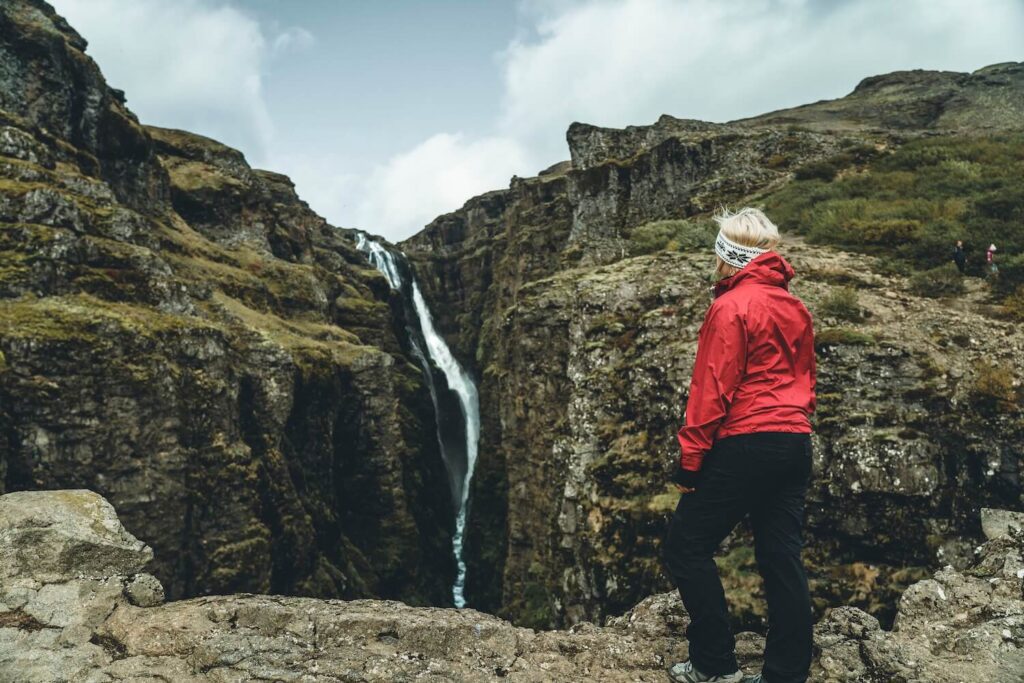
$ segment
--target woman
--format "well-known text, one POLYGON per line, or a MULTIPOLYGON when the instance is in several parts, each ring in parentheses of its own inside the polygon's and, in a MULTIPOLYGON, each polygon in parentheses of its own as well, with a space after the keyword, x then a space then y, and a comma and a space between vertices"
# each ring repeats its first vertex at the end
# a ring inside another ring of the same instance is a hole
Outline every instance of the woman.
POLYGON ((686 408, 685 425, 677 433, 682 454, 673 479, 681 493, 665 546, 665 561, 691 619, 687 632, 690 659, 669 669, 670 679, 681 683, 759 681, 766 683, 803 683, 807 678, 811 657, 812 615, 807 583, 801 559, 804 500, 811 469, 810 413, 814 411, 816 366, 811 316, 803 304, 787 290, 794 269, 775 251, 779 231, 761 211, 747 207, 735 214, 726 212, 716 218, 720 228, 715 247, 719 279, 714 288, 714 298, 699 333, 697 354, 686 408), (723 589, 712 557, 719 544, 748 513, 752 524, 757 564, 764 581, 770 615, 763 672, 745 680, 738 668, 723 589))

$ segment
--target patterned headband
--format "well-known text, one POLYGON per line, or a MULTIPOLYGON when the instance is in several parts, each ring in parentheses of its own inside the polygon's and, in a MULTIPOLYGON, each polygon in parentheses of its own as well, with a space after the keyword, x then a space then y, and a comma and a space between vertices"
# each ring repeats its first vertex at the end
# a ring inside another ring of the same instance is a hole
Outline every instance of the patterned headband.
POLYGON ((769 250, 760 248, 741 245, 729 239, 720 231, 716 239, 715 246, 715 252, 723 261, 730 265, 741 269, 748 264, 751 260, 764 253, 769 250))

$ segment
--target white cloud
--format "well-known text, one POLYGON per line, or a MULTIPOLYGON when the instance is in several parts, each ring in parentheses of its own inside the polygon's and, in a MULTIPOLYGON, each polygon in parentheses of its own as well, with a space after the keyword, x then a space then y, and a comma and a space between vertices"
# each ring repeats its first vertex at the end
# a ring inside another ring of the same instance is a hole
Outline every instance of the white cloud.
POLYGON ((560 144, 563 129, 573 120, 615 126, 653 122, 661 113, 722 121, 845 94, 863 77, 900 69, 921 68, 968 70, 998 61, 1020 58, 1020 37, 1024 31, 1024 4, 1018 0, 936 1, 931 0, 816 2, 809 0, 736 0, 726 3, 709 0, 597 0, 572 4, 556 0, 557 13, 534 2, 531 7, 539 16, 536 39, 515 41, 506 52, 506 88, 502 128, 509 134, 546 150, 560 144))
POLYGON ((265 98, 263 79, 267 61, 274 52, 309 45, 313 36, 295 26, 268 41, 258 21, 230 5, 198 0, 52 0, 56 8, 89 42, 88 52, 99 63, 109 84, 127 92, 128 106, 146 123, 186 129, 215 138, 259 158, 263 156, 274 133, 265 98))
POLYGON ((499 137, 468 139, 462 134, 440 133, 429 138, 412 149, 396 156, 374 169, 365 182, 363 195, 356 212, 358 226, 393 239, 403 238, 414 233, 439 214, 458 208, 466 199, 486 191, 507 186, 509 178, 518 169, 527 167, 527 151, 515 140, 499 137))
POLYGON ((303 50, 312 47, 316 42, 315 38, 312 33, 302 27, 292 26, 283 31, 275 37, 272 45, 273 53, 276 55, 292 50, 303 50))
POLYGON ((522 0, 522 10, 534 29, 512 42, 500 55, 504 67, 505 89, 501 115, 490 136, 476 140, 462 136, 435 135, 411 151, 399 154, 372 175, 358 215, 368 228, 397 239, 412 234, 440 212, 457 208, 475 191, 506 186, 510 174, 531 175, 544 166, 568 157, 563 134, 573 120, 615 127, 654 122, 661 114, 724 121, 847 94, 861 78, 900 69, 923 68, 968 71, 994 62, 1020 59, 1020 36, 1024 30, 1024 4, 1017 0, 901 0, 848 0, 844 2, 794 0, 522 0), (487 167, 490 185, 480 176, 469 177, 450 169, 487 167), (479 155, 485 150, 494 156, 485 160, 479 155))

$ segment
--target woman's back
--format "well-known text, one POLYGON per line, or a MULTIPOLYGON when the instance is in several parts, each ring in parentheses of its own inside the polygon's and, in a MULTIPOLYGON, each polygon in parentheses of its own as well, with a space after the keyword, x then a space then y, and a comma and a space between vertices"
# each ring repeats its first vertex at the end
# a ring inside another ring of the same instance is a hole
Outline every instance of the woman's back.
POLYGON ((789 292, 787 284, 794 274, 792 267, 776 252, 768 252, 732 277, 722 281, 723 290, 714 303, 728 309, 728 314, 741 316, 746 330, 746 368, 725 418, 717 433, 717 437, 760 431, 810 432, 809 415, 815 408, 815 360, 813 330, 811 316, 801 301, 789 292))
POLYGON ((678 435, 685 459, 688 453, 698 454, 708 450, 716 439, 743 433, 762 432, 810 433, 809 415, 815 408, 815 359, 812 321, 806 306, 788 291, 788 283, 795 273, 792 268, 777 252, 771 251, 758 256, 739 272, 716 285, 714 301, 709 309, 699 335, 698 348, 686 411, 686 423, 678 435))

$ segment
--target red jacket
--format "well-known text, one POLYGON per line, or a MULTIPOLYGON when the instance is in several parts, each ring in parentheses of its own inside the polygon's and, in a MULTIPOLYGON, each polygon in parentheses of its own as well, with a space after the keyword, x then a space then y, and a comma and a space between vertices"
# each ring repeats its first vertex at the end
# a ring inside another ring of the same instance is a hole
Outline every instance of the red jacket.
POLYGON ((677 432, 681 452, 679 482, 693 484, 693 474, 700 470, 703 458, 717 438, 752 432, 811 432, 809 417, 815 407, 816 364, 811 316, 805 306, 787 290, 795 271, 778 253, 770 251, 755 258, 735 275, 721 280, 715 286, 714 297, 698 336, 698 347, 685 414, 685 425, 677 432))

